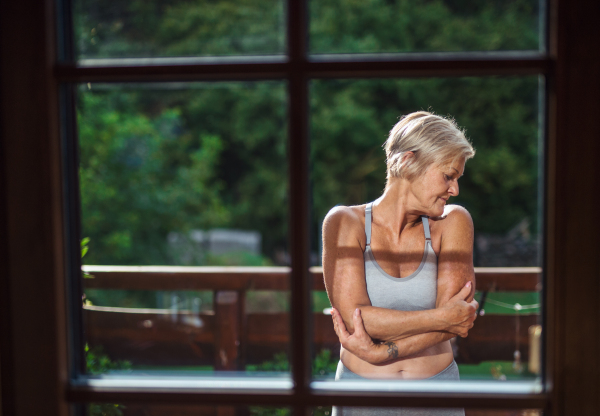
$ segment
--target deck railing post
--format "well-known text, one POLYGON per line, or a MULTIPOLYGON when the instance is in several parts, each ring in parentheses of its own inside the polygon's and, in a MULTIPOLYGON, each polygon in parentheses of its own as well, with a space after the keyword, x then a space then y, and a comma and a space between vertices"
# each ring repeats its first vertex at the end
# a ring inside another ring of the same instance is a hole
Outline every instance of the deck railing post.
POLYGON ((242 292, 238 291, 214 291, 215 330, 215 370, 240 370, 241 364, 240 344, 242 332, 242 319, 243 309, 242 292))

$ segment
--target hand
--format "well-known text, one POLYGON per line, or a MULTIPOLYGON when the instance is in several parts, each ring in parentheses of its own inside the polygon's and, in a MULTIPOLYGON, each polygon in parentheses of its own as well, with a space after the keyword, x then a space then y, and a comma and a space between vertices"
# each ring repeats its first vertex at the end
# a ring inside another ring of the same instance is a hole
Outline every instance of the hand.
POLYGON ((449 332, 465 338, 468 334, 468 330, 473 327, 473 323, 477 315, 477 310, 479 305, 477 301, 465 302, 471 292, 471 282, 467 282, 460 292, 450 299, 439 308, 442 312, 443 328, 445 331, 449 332))
POLYGON ((365 329, 360 309, 356 309, 353 314, 354 333, 350 334, 347 330, 340 313, 334 308, 332 308, 332 316, 335 331, 343 347, 350 352, 359 358, 372 364, 378 364, 398 357, 398 350, 394 342, 389 342, 385 344, 376 344, 368 334, 365 329))

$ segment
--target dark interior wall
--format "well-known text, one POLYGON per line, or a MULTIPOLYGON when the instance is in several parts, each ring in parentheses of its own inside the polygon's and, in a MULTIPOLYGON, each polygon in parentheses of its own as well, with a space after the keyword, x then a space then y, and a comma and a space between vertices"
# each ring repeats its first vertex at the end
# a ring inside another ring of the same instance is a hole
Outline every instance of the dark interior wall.
MULTIPOLYGON (((7 204, 6 197, 6 175, 3 168, 6 165, 3 136, 0 134, 0 331, 10 333, 9 302, 8 244, 7 227, 6 229, 7 219, 6 208, 7 204)), ((8 398, 13 396, 10 386, 2 382, 3 379, 8 379, 3 373, 8 369, 3 364, 2 357, 9 356, 10 343, 7 335, 0 338, 0 416, 7 413, 2 410, 7 406, 10 406, 8 398)), ((3 97, 2 84, 0 84, 0 101, 3 97)), ((2 125, 3 117, 0 117, 0 132, 2 129, 2 125)), ((0 79, 3 79, 2 74, 2 66, 0 66, 0 79)), ((0 42, 0 56, 2 56, 3 49, 0 42)), ((2 33, 2 26, 0 26, 0 33, 2 33)))
POLYGON ((556 113, 550 132, 549 155, 549 182, 553 183, 548 190, 549 228, 552 238, 548 240, 548 254, 549 298, 555 303, 548 305, 548 319, 557 323, 548 328, 550 337, 555 341, 551 348, 553 364, 556 369, 554 403, 558 415, 597 414, 599 406, 600 362, 598 351, 600 346, 600 322, 598 308, 591 306, 597 304, 600 293, 598 274, 600 263, 599 248, 600 223, 596 220, 600 198, 598 187, 600 140, 598 122, 600 110, 600 50, 597 46, 600 39, 600 3, 592 1, 554 2, 559 31, 553 35, 553 52, 557 61, 551 92, 550 113, 556 113))
MULTIPOLYGON (((53 76, 54 58, 53 1, 20 0, 0 2, 0 288, 0 372, 3 415, 66 415, 66 336, 63 292, 61 179, 57 119, 57 83, 53 76)), ((548 342, 548 368, 552 369, 552 415, 597 415, 599 406, 600 364, 600 311, 597 305, 600 294, 598 271, 600 267, 600 223, 597 219, 600 194, 598 190, 600 143, 597 124, 600 109, 600 2, 579 0, 575 1, 555 0, 550 3, 554 30, 551 37, 552 74, 549 80, 550 118, 548 150, 547 201, 548 232, 546 265, 548 294, 546 335, 548 342)))
POLYGON ((3 156, 1 171, 3 182, 1 199, 3 203, 0 244, 3 274, 0 336, 2 340, 2 379, 3 413, 7 415, 51 415, 66 414, 64 391, 66 376, 64 358, 66 354, 63 286, 60 151, 58 140, 57 85, 52 72, 55 62, 54 1, 25 0, 21 1, 5 1, 0 3, 1 96, 0 109, 0 121, 3 156))

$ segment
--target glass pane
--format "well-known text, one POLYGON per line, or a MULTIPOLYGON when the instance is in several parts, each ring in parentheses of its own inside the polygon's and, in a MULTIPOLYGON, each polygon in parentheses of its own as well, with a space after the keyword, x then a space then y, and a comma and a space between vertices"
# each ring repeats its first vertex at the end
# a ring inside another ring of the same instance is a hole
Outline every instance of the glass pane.
POLYGON ((285 19, 283 0, 243 0, 191 1, 183 0, 155 1, 74 0, 74 26, 77 59, 106 58, 137 58, 219 56, 232 55, 282 54, 284 50, 285 19))
POLYGON ((157 370, 211 372, 216 370, 288 373, 289 275, 287 229, 286 95, 284 82, 259 82, 255 83, 85 84, 78 87, 78 114, 83 262, 86 273, 84 307, 87 371, 93 374, 124 370, 151 372, 157 370))
MULTIPOLYGON (((382 147, 391 129, 402 116, 425 108, 442 115, 451 115, 473 143, 476 153, 466 164, 463 177, 458 181, 460 193, 448 202, 467 208, 474 222, 474 265, 477 278, 475 298, 480 304, 478 316, 467 338, 456 337, 444 348, 448 357, 438 370, 442 372, 454 357, 462 380, 511 380, 534 381, 540 373, 540 259, 541 253, 540 180, 540 80, 536 77, 489 77, 481 78, 346 80, 319 80, 311 83, 312 228, 314 257, 320 260, 322 253, 322 223, 329 211, 337 205, 352 206, 358 222, 365 219, 365 204, 380 198, 386 186, 386 155, 382 147)), ((314 339, 315 362, 320 366, 313 374, 317 379, 332 379, 336 373, 340 351, 340 341, 334 330, 330 314, 331 304, 322 284, 320 264, 315 263, 312 271, 316 281, 313 296, 315 330, 314 339)), ((373 250, 378 277, 394 285, 416 273, 426 261, 423 252, 423 226, 419 235, 414 235, 414 243, 404 241, 384 252, 379 237, 379 255, 383 257, 383 267, 375 245, 373 250), (400 247, 414 246, 414 262, 408 256, 400 247), (384 270, 385 265, 400 270, 399 274, 384 270)), ((365 231, 362 227, 356 234, 365 240, 357 245, 357 278, 367 302, 375 301, 368 291, 376 282, 365 282, 363 251, 366 243, 365 231)), ((417 358, 402 359, 410 338, 397 340, 394 376, 417 358)), ((330 295, 340 297, 335 280, 331 280, 330 295)), ((434 252, 440 249, 439 237, 434 232, 432 239, 434 252)), ((427 378, 437 371, 420 377, 417 364, 412 370, 415 378, 427 378)), ((426 354, 425 350, 413 346, 412 354, 426 354)), ((373 337, 378 349, 387 341, 373 337)), ((417 302, 415 310, 433 309, 417 302)), ((420 327, 417 334, 434 331, 420 327)), ((437 219, 429 219, 434 231, 437 219)), ((380 229, 381 225, 373 225, 373 233, 380 229)), ((331 279, 340 279, 333 270, 331 279)), ((351 269, 344 269, 347 276, 352 274, 351 269)), ((393 236, 398 232, 385 229, 393 236)), ((420 290, 414 296, 423 296, 420 290)))
POLYGON ((491 0, 444 0, 422 1, 396 0, 363 0, 359 1, 321 0, 310 2, 310 52, 315 53, 373 53, 428 52, 495 51, 520 50, 538 50, 540 46, 540 23, 542 19, 539 0, 512 0, 500 2, 491 0))

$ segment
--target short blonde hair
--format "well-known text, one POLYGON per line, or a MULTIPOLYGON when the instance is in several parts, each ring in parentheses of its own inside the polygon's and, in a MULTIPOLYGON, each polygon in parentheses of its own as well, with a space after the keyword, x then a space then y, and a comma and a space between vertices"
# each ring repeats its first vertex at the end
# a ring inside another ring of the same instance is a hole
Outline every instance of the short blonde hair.
POLYGON ((464 157, 466 161, 475 155, 475 151, 462 129, 458 127, 454 119, 441 117, 430 112, 420 111, 403 116, 397 124, 391 130, 388 138, 384 144, 386 154, 387 172, 388 182, 391 177, 398 177, 410 180, 421 175, 432 165, 438 165, 447 161, 452 161, 464 157), (402 163, 403 156, 409 151, 414 153, 414 157, 402 163))

